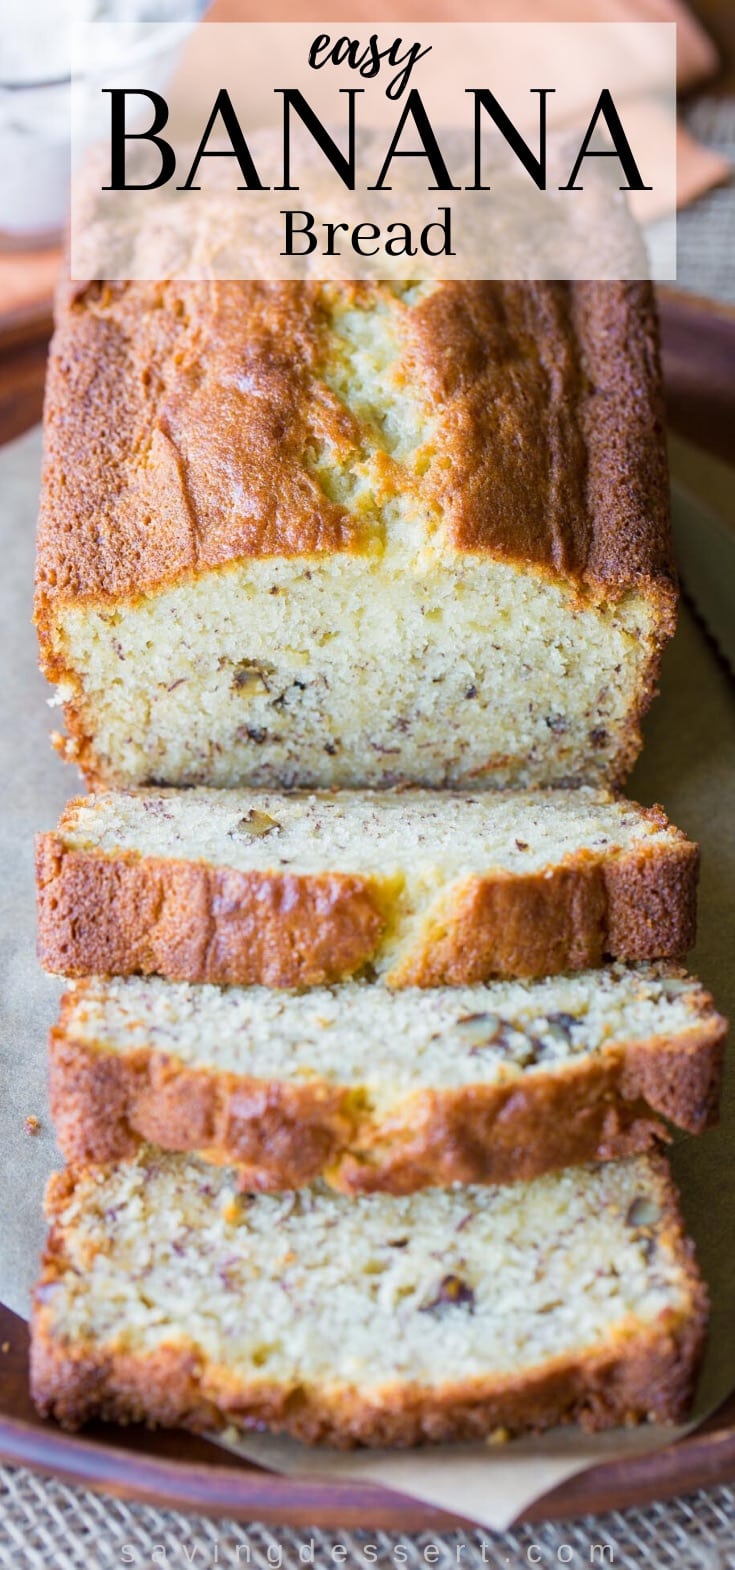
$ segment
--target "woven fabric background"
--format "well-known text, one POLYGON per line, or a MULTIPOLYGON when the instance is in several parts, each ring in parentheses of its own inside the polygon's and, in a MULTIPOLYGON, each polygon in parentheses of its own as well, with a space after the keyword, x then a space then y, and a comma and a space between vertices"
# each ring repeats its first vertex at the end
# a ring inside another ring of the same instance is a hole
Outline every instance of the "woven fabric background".
POLYGON ((199 1570, 227 1570, 238 1565, 258 1570, 288 1570, 307 1563, 322 1570, 341 1562, 353 1567, 376 1565, 377 1570, 418 1570, 430 1563, 438 1570, 474 1570, 482 1565, 497 1570, 534 1565, 580 1567, 606 1563, 629 1570, 727 1570, 735 1565, 735 1489, 723 1487, 664 1504, 570 1522, 529 1526, 502 1535, 481 1531, 399 1537, 383 1532, 333 1532, 248 1525, 196 1517, 99 1496, 52 1481, 41 1481, 25 1470, 0 1469, 0 1570, 105 1570, 114 1566, 195 1566, 199 1570), (332 1551, 342 1546, 347 1559, 332 1551))
MULTIPOLYGON (((613 1564, 628 1570, 642 1565, 660 1570, 735 1570, 735 1488, 724 1486, 667 1503, 568 1522, 531 1526, 500 1535, 483 1531, 398 1537, 380 1532, 331 1532, 237 1524, 136 1505, 36 1477, 24 1469, 0 1468, 0 1570, 102 1570, 119 1565, 195 1566, 195 1570, 246 1565, 258 1570, 286 1570, 310 1562, 320 1569, 343 1561, 352 1566, 402 1567, 409 1570, 432 1563, 440 1570, 489 1566, 494 1570, 526 1566, 613 1564), (331 1552, 342 1546, 347 1560, 331 1552), (376 1553, 364 1554, 371 1543, 376 1553)), ((735 185, 710 192, 678 217, 678 286, 735 304, 735 185)), ((686 114, 689 127, 698 138, 735 161, 735 100, 703 99, 686 114)))
MULTIPOLYGON (((679 213, 677 221, 677 285, 701 295, 735 304, 735 185, 731 184, 713 190, 679 213)), ((688 127, 697 139, 721 153, 735 166, 735 99, 702 98, 692 105, 685 116, 688 127)))

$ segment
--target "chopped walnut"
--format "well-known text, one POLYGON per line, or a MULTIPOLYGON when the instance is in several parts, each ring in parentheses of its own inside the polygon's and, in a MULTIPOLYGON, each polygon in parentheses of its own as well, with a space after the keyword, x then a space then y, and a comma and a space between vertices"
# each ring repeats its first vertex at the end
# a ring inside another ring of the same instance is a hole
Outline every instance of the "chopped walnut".
POLYGON ((471 1313, 474 1309, 475 1295, 473 1289, 457 1275, 449 1274, 441 1280, 436 1296, 422 1307, 421 1312, 431 1312, 439 1315, 456 1306, 467 1307, 471 1313))
POLYGON ((458 1017, 457 1024, 462 1040, 468 1045, 470 1057, 487 1050, 495 1050, 512 1054, 515 1060, 523 1065, 536 1062, 543 1049, 543 1043, 520 1026, 512 1025, 495 1014, 488 1012, 458 1017))
POLYGON ((271 832, 280 830, 281 824, 267 813, 253 807, 229 832, 230 837, 242 836, 256 838, 264 837, 271 832))
POLYGON ((661 1218, 660 1207, 647 1198, 641 1197, 633 1201, 629 1207, 625 1218, 626 1224, 635 1228, 652 1226, 659 1222, 661 1218))
POLYGON ((547 1033, 556 1038, 570 1043, 573 1029, 579 1022, 575 1017, 565 1012, 554 1012, 547 1015, 547 1033))
POLYGON ((265 693, 268 689, 266 677, 272 669, 255 661, 243 661, 234 670, 232 681, 232 686, 234 690, 246 696, 265 693))
POLYGON ((462 1040, 472 1047, 488 1045, 495 1041, 502 1022, 497 1014, 490 1012, 478 1012, 457 1017, 457 1024, 462 1040))

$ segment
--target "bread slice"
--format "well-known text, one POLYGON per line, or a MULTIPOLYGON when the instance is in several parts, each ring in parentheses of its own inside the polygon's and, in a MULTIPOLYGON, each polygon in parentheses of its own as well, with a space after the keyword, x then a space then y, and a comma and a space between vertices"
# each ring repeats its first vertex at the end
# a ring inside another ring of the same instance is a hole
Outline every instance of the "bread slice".
POLYGON ((76 1165, 130 1157, 143 1141, 237 1165, 241 1187, 289 1190, 323 1176, 341 1191, 409 1193, 431 1184, 502 1182, 531 1178, 559 1167, 643 1151, 665 1133, 661 1115, 691 1132, 700 1133, 716 1116, 726 1024, 699 983, 668 966, 616 967, 532 983, 499 981, 488 986, 396 991, 355 982, 288 995, 266 988, 225 989, 138 978, 72 982, 50 1041, 51 1110, 65 1160, 76 1165))
POLYGON ((62 704, 69 736, 58 742, 95 785, 196 784, 274 788, 386 787, 399 783, 458 788, 574 783, 621 784, 640 747, 640 719, 655 687, 661 648, 673 629, 675 601, 655 307, 647 283, 475 282, 425 284, 145 283, 73 285, 60 299, 46 392, 44 476, 38 546, 36 614, 43 667, 62 704))
POLYGON ((698 850, 662 813, 583 788, 576 791, 481 793, 474 798, 435 792, 298 795, 200 790, 104 793, 70 802, 55 832, 39 837, 37 856, 39 955, 46 969, 70 975, 156 973, 178 980, 295 986, 334 982, 372 968, 392 986, 462 984, 499 976, 535 976, 599 964, 605 955, 633 961, 682 955, 694 941, 698 850))
POLYGON ((93 1417, 209 1429, 228 1424, 287 1431, 309 1442, 405 1446, 427 1441, 480 1438, 501 1427, 511 1433, 579 1420, 592 1430, 641 1419, 680 1420, 686 1414, 704 1336, 706 1302, 664 1162, 644 1157, 568 1171, 520 1186, 425 1191, 408 1197, 376 1195, 352 1199, 318 1187, 283 1196, 236 1194, 230 1173, 189 1158, 144 1151, 131 1163, 56 1174, 48 1189, 49 1238, 32 1323, 32 1389, 38 1409, 72 1428, 93 1417))

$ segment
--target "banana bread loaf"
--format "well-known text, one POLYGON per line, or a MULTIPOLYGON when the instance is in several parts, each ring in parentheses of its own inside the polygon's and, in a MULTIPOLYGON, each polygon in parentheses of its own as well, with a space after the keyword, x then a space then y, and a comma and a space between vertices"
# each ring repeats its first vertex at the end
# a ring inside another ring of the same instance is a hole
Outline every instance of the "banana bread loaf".
POLYGON ((132 1162, 54 1175, 46 1198, 51 1230, 32 1320, 32 1385, 38 1409, 72 1427, 94 1417, 210 1429, 226 1424, 288 1431, 309 1442, 403 1446, 427 1441, 480 1438, 500 1427, 511 1433, 577 1420, 594 1429, 642 1419, 681 1419, 687 1411, 704 1335, 707 1301, 679 1220, 675 1196, 663 1161, 641 1157, 541 1178, 527 1185, 431 1190, 404 1197, 377 1195, 349 1198, 318 1187, 278 1196, 236 1194, 230 1172, 179 1156, 143 1151, 132 1162))
POLYGON ((644 809, 592 789, 519 793, 484 792, 473 798, 435 792, 270 794, 201 789, 102 793, 69 803, 56 832, 39 837, 37 856, 39 955, 47 969, 71 975, 157 973, 179 980, 290 986, 330 983, 373 967, 393 986, 461 984, 499 975, 533 976, 596 965, 606 955, 633 960, 682 956, 694 939, 697 848, 669 823, 660 808, 644 809))
POLYGON ((675 595, 671 558, 656 327, 652 291, 640 283, 261 284, 76 284, 61 298, 48 375, 36 607, 43 668, 58 690, 69 735, 60 743, 95 785, 181 784, 381 788, 402 782, 442 788, 622 782, 640 747, 640 719, 654 689, 661 647, 673 628, 675 595))
POLYGON ((392 990, 355 982, 288 995, 268 988, 222 988, 139 978, 71 982, 50 1040, 51 1109, 62 1154, 73 1166, 128 1158, 145 1140, 170 1150, 195 1151, 218 1163, 237 1163, 239 1186, 257 1190, 295 1188, 322 1176, 341 1191, 410 1193, 423 1186, 525 1180, 556 1168, 643 1151, 666 1132, 660 1117, 698 1134, 716 1117, 726 1024, 699 983, 669 966, 618 966, 530 983, 500 981, 487 986, 392 990))

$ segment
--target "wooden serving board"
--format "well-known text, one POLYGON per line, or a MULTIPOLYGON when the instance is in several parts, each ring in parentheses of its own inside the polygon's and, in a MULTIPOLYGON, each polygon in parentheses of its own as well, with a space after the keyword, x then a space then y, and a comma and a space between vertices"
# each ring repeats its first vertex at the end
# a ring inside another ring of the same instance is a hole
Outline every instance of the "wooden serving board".
MULTIPOLYGON (((397 1532, 439 1529, 469 1524, 438 1509, 370 1483, 288 1478, 256 1467, 206 1441, 181 1432, 152 1432, 136 1425, 125 1429, 98 1424, 73 1437, 36 1415, 28 1393, 28 1328, 19 1317, 0 1306, 0 1457, 102 1492, 190 1511, 252 1521, 322 1527, 379 1527, 397 1532)), ((735 311, 663 289, 660 293, 669 420, 675 430, 724 459, 735 459, 735 311)), ((523 1519, 562 1518, 643 1504, 735 1478, 735 1394, 696 1434, 657 1453, 599 1466, 565 1482, 531 1507, 523 1519)), ((51 325, 50 301, 40 301, 0 320, 0 444, 13 438, 40 419, 46 351, 51 325)))

